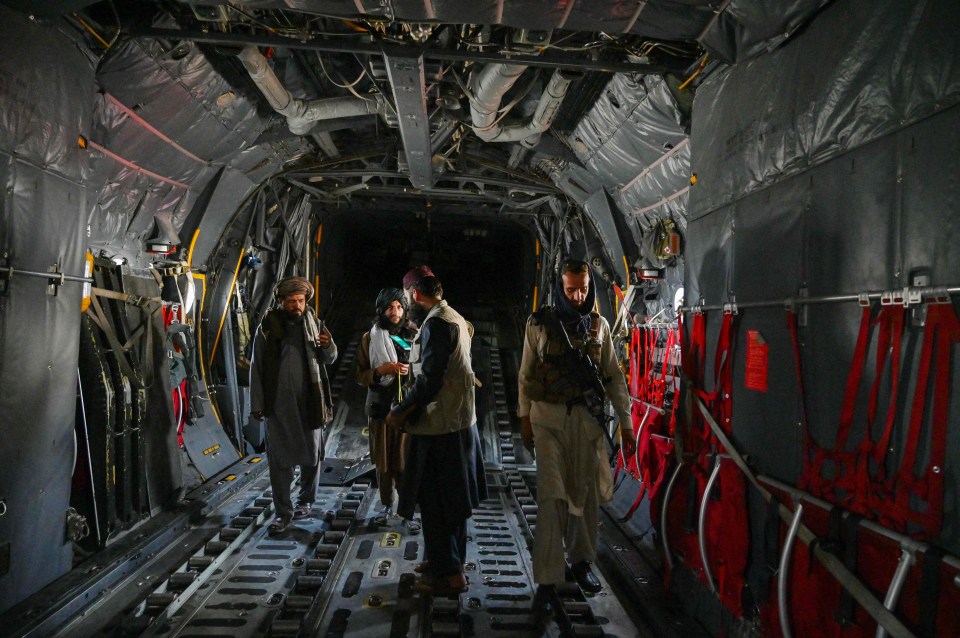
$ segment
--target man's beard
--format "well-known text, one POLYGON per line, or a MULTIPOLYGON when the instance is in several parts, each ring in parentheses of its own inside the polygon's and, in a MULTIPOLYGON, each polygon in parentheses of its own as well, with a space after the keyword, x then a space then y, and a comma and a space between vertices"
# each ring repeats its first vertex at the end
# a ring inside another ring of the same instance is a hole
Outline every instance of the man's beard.
POLYGON ((302 319, 303 313, 302 311, 292 311, 284 310, 286 317, 289 321, 297 321, 302 319))
POLYGON ((384 330, 395 331, 401 327, 405 319, 402 317, 399 322, 395 323, 386 315, 380 315, 378 322, 379 327, 384 330))
POLYGON ((426 317, 426 312, 422 306, 417 303, 413 303, 409 309, 408 308, 407 318, 419 326, 426 317))

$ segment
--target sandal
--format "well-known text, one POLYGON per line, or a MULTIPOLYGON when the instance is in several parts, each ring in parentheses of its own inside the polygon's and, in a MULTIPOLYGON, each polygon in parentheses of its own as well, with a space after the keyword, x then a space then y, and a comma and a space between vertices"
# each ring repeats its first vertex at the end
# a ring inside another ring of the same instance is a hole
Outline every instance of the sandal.
POLYGON ((268 531, 271 535, 280 533, 284 532, 291 523, 291 519, 284 517, 277 517, 268 527, 268 531))
POLYGON ((383 505, 378 511, 377 515, 373 519, 373 523, 379 526, 385 526, 389 525, 389 520, 392 515, 393 517, 393 509, 392 505, 383 505))
POLYGON ((312 507, 312 503, 298 503, 293 512, 293 519, 301 519, 307 517, 311 512, 312 507))
POLYGON ((430 577, 425 577, 415 583, 413 588, 415 592, 429 595, 435 597, 449 597, 458 595, 469 591, 469 583, 466 577, 461 573, 444 578, 430 577))
POLYGON ((406 519, 404 522, 407 532, 412 535, 417 535, 421 533, 422 525, 420 521, 416 519, 406 519))

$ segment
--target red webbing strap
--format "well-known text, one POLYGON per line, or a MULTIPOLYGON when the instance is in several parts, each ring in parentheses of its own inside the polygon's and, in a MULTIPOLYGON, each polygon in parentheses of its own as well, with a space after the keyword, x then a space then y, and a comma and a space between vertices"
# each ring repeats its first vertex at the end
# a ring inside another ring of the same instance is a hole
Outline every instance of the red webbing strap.
MULTIPOLYGON (((685 376, 688 381, 690 390, 695 393, 704 386, 706 351, 706 317, 701 311, 693 310, 693 319, 689 326, 689 341, 686 349, 682 351, 682 359, 681 363, 685 376)), ((695 452, 703 446, 702 442, 706 436, 708 430, 699 411, 693 410, 690 416, 690 426, 683 432, 684 440, 684 451, 695 452)), ((704 473, 700 467, 691 467, 692 471, 698 476, 698 480, 702 479, 701 483, 706 481, 704 473)))
MULTIPOLYGON (((637 468, 641 476, 642 486, 633 504, 624 515, 623 520, 629 520, 638 508, 645 495, 652 501, 656 497, 668 470, 669 458, 674 446, 674 440, 663 435, 662 429, 663 415, 649 405, 642 406, 645 410, 638 439, 637 452, 637 468)), ((672 329, 668 329, 659 378, 652 380, 649 393, 646 400, 653 406, 663 408, 665 401, 666 378, 670 363, 670 355, 676 336, 672 329)), ((655 347, 659 341, 661 329, 649 329, 650 337, 649 343, 650 361, 649 370, 652 377, 655 373, 655 347)), ((675 424, 675 411, 671 418, 671 429, 675 424)))
MULTIPOLYGON (((705 400, 709 399, 711 411, 717 422, 726 433, 730 434, 732 430, 732 332, 734 313, 724 310, 717 347, 715 354, 714 379, 714 390, 705 396, 701 395, 705 400)), ((723 448, 718 443, 718 448, 723 448)))
MULTIPOLYGON (((650 478, 646 469, 648 465, 643 462, 649 447, 649 440, 651 428, 647 422, 652 408, 642 403, 633 402, 632 410, 632 419, 635 425, 635 434, 637 438, 636 452, 632 458, 626 462, 626 468, 634 477, 639 479, 641 483, 638 493, 633 503, 624 515, 621 520, 626 521, 632 518, 646 494, 650 478)), ((652 359, 652 350, 650 337, 652 330, 645 326, 643 331, 638 330, 637 341, 637 349, 642 346, 642 352, 638 351, 638 372, 640 379, 637 388, 636 398, 646 403, 650 402, 649 390, 650 376, 652 369, 650 363, 652 359)))
POLYGON ((655 377, 655 354, 658 335, 658 329, 651 328, 646 331, 646 367, 645 372, 646 384, 646 394, 643 400, 653 403, 655 396, 655 377))
POLYGON ((895 478, 895 495, 892 510, 893 522, 909 522, 919 524, 928 535, 936 536, 941 532, 943 513, 943 480, 950 393, 951 369, 951 352, 953 345, 960 342, 960 324, 950 303, 931 303, 928 307, 925 332, 905 451, 895 478), (929 447, 930 457, 926 467, 920 474, 916 473, 917 453, 926 410, 929 379, 932 366, 934 370, 934 383, 929 447), (925 510, 921 512, 910 509, 911 495, 924 502, 925 510))
POLYGON ((902 337, 905 309, 904 305, 884 305, 872 325, 880 325, 876 351, 875 375, 868 401, 866 428, 864 435, 854 454, 852 463, 848 455, 842 455, 844 475, 838 483, 847 491, 841 503, 856 513, 869 515, 879 499, 884 499, 877 492, 885 473, 882 465, 896 419, 897 411, 902 337), (888 359, 890 360, 891 380, 889 402, 883 431, 878 442, 873 442, 873 431, 878 405, 879 393, 888 359), (871 475, 870 464, 871 459, 878 465, 876 479, 871 475))
POLYGON ((846 447, 854 415, 856 400, 867 354, 871 330, 871 306, 863 306, 857 342, 848 376, 844 398, 841 410, 840 421, 836 442, 835 451, 842 453, 846 447))
MULTIPOLYGON (((631 332, 629 355, 630 395, 635 399, 641 399, 643 382, 642 367, 643 352, 641 346, 641 331, 640 327, 634 327, 631 332)), ((614 476, 614 483, 618 479, 620 471, 625 468, 633 475, 637 476, 635 469, 630 467, 630 462, 625 460, 622 447, 617 456, 616 470, 614 476)), ((643 406, 635 401, 631 401, 631 427, 636 437, 639 429, 640 421, 639 411, 643 406)))
POLYGON ((803 378, 803 372, 796 313, 789 307, 786 312, 786 321, 788 330, 790 334, 794 359, 794 369, 797 382, 798 394, 798 408, 803 436, 803 462, 800 480, 798 485, 800 489, 813 492, 812 487, 819 482, 819 466, 816 461, 816 456, 818 448, 810 433, 805 400, 805 388, 803 378))
MULTIPOLYGON (((647 492, 648 482, 646 478, 641 473, 641 482, 639 490, 634 502, 633 503, 621 519, 624 522, 630 520, 638 508, 644 497, 647 492)), ((638 447, 640 446, 640 442, 638 440, 638 447)), ((649 431, 645 429, 644 432, 649 431)))
POLYGON ((703 386, 705 365, 706 331, 705 315, 700 312, 695 312, 691 328, 689 349, 683 353, 683 366, 687 376, 693 383, 698 388, 703 386))
POLYGON ((702 399, 718 422, 725 429, 729 426, 729 422, 719 417, 723 407, 717 405, 716 401, 719 396, 722 404, 725 389, 729 389, 728 380, 730 337, 730 327, 732 323, 732 314, 724 312, 714 358, 714 368, 713 389, 708 392, 701 383, 694 392, 702 399))
MULTIPOLYGON (((880 438, 874 445, 872 441, 870 429, 864 440, 864 450, 870 454, 878 469, 880 481, 884 478, 884 461, 889 445, 896 419, 899 396, 899 383, 901 363, 901 350, 906 308, 902 306, 888 306, 886 310, 886 330, 881 330, 881 342, 878 346, 878 357, 877 376, 871 398, 871 406, 875 411, 877 402, 876 395, 883 369, 880 359, 886 353, 889 346, 891 367, 890 374, 891 384, 889 401, 884 428, 880 438), (887 345, 884 333, 892 334, 893 340, 892 347, 887 345)), ((874 420, 872 415, 869 420, 871 426, 874 420)))
MULTIPOLYGON (((680 399, 680 376, 677 370, 671 369, 672 377, 671 386, 673 390, 673 399, 668 428, 668 434, 671 438, 675 436, 678 410, 678 406, 680 399)), ((680 350, 682 356, 682 327, 678 327, 675 332, 675 342, 680 350)), ((669 365, 669 354, 667 360, 669 365)))
MULTIPOLYGON (((856 401, 867 355, 871 332, 871 308, 869 304, 863 303, 857 341, 848 376, 842 405, 836 442, 833 449, 822 448, 815 443, 807 428, 805 438, 807 449, 804 456, 804 468, 799 486, 818 496, 826 497, 832 500, 838 487, 845 490, 849 494, 855 491, 852 453, 845 452, 853 420, 856 401), (827 460, 833 460, 835 464, 834 477, 831 481, 823 478, 823 466, 827 460)), ((797 345, 795 355, 799 362, 799 345, 797 345)), ((795 319, 791 330, 796 330, 795 319)))

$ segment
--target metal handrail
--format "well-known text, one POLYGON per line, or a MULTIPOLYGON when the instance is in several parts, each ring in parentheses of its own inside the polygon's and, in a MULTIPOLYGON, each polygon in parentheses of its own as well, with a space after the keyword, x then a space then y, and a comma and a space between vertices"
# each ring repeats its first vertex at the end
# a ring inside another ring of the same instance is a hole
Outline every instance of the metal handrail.
MULTIPOLYGON (((797 533, 800 540, 809 547, 812 554, 838 581, 879 625, 883 626, 896 638, 913 638, 911 631, 873 595, 872 591, 837 558, 815 543, 816 536, 804 524, 799 524, 797 533)), ((757 477, 750 469, 746 462, 733 445, 729 438, 700 399, 696 398, 696 405, 713 433, 747 479, 768 503, 773 499, 773 495, 759 483, 757 477)), ((784 520, 791 520, 793 513, 782 504, 777 507, 779 516, 784 520)))
POLYGON ((719 473, 721 463, 725 455, 717 455, 714 466, 707 483, 701 500, 701 504, 698 521, 698 541, 702 563, 708 586, 712 593, 716 593, 716 588, 713 582, 712 573, 709 566, 706 548, 706 532, 705 534, 707 506, 709 502, 713 487, 719 473))
POLYGON ((803 503, 798 503, 786 535, 779 565, 777 586, 778 598, 778 605, 781 629, 784 638, 793 638, 789 620, 790 615, 789 611, 787 587, 788 583, 790 560, 792 556, 792 550, 795 542, 803 512, 803 503))
POLYGON ((668 567, 671 572, 673 571, 673 561, 669 546, 667 530, 667 505, 678 475, 683 465, 683 461, 679 460, 673 473, 668 483, 664 494, 661 515, 661 535, 663 543, 663 549, 668 567))
MULTIPOLYGON (((908 287, 892 291, 869 291, 864 293, 827 295, 807 297, 802 296, 771 300, 741 302, 737 301, 734 305, 737 309, 820 304, 840 302, 872 300, 879 300, 892 292, 902 296, 904 300, 915 299, 917 294, 921 297, 935 297, 941 295, 955 295, 960 294, 960 286, 934 287, 908 287)), ((683 306, 679 308, 679 312, 691 312, 715 310, 722 310, 732 305, 726 304, 683 306)))
MULTIPOLYGON (((928 548, 927 544, 916 540, 864 518, 859 521, 860 525, 866 529, 896 542, 903 548, 909 549, 915 552, 923 552, 928 548)), ((834 504, 766 475, 758 475, 757 480, 784 492, 789 493, 793 497, 816 506, 821 509, 828 510, 834 507, 834 504)), ((946 555, 941 560, 956 570, 960 570, 960 558, 950 555, 946 555)))
POLYGON ((84 283, 94 283, 93 278, 68 275, 58 272, 43 272, 18 269, 8 266, 0 266, 0 274, 3 274, 8 281, 12 279, 14 275, 41 278, 50 280, 50 284, 62 285, 65 281, 84 283))

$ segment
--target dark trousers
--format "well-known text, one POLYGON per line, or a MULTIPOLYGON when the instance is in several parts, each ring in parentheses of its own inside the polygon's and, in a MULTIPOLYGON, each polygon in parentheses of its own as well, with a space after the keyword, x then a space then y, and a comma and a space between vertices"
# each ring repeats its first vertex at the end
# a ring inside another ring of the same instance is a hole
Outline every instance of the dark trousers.
POLYGON ((429 463, 425 466, 417 501, 420 507, 426 559, 429 563, 431 572, 434 576, 445 577, 460 573, 466 556, 466 534, 467 522, 464 518, 456 522, 449 521, 444 508, 441 493, 442 477, 435 473, 436 464, 429 463))
MULTIPOLYGON (((275 508, 276 516, 282 518, 292 518, 294 509, 291 497, 291 485, 295 476, 295 466, 283 467, 277 465, 272 456, 267 454, 271 486, 275 508)), ((319 464, 311 466, 301 466, 300 487, 298 502, 307 503, 315 503, 316 497, 319 468, 319 464)))

